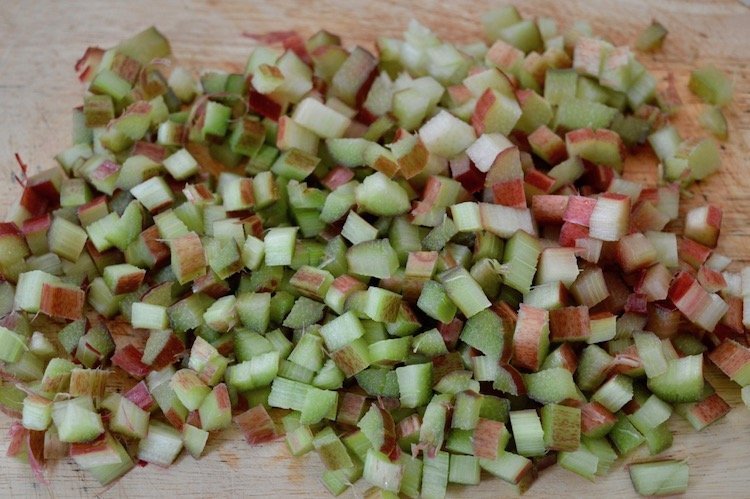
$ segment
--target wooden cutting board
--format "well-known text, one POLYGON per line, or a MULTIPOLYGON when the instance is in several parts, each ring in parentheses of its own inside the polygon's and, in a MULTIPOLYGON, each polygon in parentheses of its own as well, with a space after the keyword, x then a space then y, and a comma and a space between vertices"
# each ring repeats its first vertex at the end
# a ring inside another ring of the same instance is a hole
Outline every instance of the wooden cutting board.
MULTIPOLYGON (((293 0, 262 2, 235 0, 86 1, 44 1, 4 0, 0 9, 0 163, 3 169, 0 186, 0 212, 4 212, 20 190, 11 181, 14 152, 19 152, 34 170, 54 166, 53 155, 70 144, 70 109, 81 104, 83 89, 73 71, 74 63, 88 45, 110 46, 154 23, 168 37, 181 64, 193 69, 241 70, 254 42, 241 33, 295 29, 308 36, 321 28, 340 34, 348 45, 360 44, 370 48, 378 35, 399 36, 413 16, 450 41, 467 41, 479 36, 481 14, 497 2, 470 0, 455 2, 428 1, 419 6, 406 0, 298 2, 293 0)), ((680 94, 687 104, 679 113, 679 123, 685 137, 705 135, 695 123, 700 107, 685 88, 691 67, 712 63, 727 71, 735 81, 735 99, 726 111, 730 127, 730 139, 722 145, 723 171, 693 189, 694 198, 685 200, 685 207, 708 200, 724 207, 724 228, 719 250, 745 263, 750 262, 750 165, 747 160, 750 135, 750 9, 738 1, 683 0, 559 1, 523 1, 523 14, 552 16, 564 27, 578 19, 590 20, 597 33, 604 34, 617 43, 628 43, 654 17, 671 31, 661 52, 641 58, 646 65, 661 76, 674 72, 680 94)), ((151 465, 137 469, 106 490, 68 460, 50 464, 46 473, 51 485, 35 485, 27 465, 0 456, 0 497, 79 497, 84 496, 139 497, 180 495, 184 497, 291 496, 327 496, 319 480, 323 468, 314 454, 293 460, 282 443, 250 448, 234 430, 211 437, 205 457, 198 461, 184 455, 168 470, 151 465)), ((698 434, 676 415, 671 423, 676 432, 675 443, 663 456, 688 460, 690 467, 690 496, 715 497, 750 496, 747 460, 750 447, 750 413, 740 402, 737 387, 720 377, 709 367, 709 379, 734 408, 727 417, 698 434)), ((545 470, 526 496, 531 497, 634 496, 626 468, 621 462, 608 476, 591 483, 558 467, 545 470)), ((493 497, 510 495, 513 489, 498 479, 486 478, 479 487, 450 487, 451 496, 493 497)), ((653 159, 641 157, 627 165, 626 177, 652 182, 656 179, 653 159)), ((0 415, 0 450, 7 446, 8 417, 0 415)), ((638 453, 626 461, 642 459, 646 454, 638 453)))

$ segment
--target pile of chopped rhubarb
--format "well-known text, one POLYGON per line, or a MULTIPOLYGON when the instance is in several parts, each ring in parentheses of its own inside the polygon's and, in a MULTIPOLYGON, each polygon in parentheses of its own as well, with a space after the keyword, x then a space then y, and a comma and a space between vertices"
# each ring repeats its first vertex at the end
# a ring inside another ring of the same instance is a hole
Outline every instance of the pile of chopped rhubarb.
MULTIPOLYGON (((674 412, 699 431, 727 414, 731 408, 703 377, 705 358, 740 386, 750 404, 750 355, 745 328, 750 326, 750 272, 728 272, 730 258, 716 252, 723 210, 714 203, 688 210, 683 224, 677 221, 681 191, 720 169, 719 149, 714 137, 682 137, 669 121, 681 104, 672 80, 665 88, 626 46, 614 46, 581 21, 562 32, 551 18, 523 19, 513 6, 484 15, 485 41, 462 45, 445 42, 414 20, 400 39, 378 38, 376 55, 361 47, 344 48, 339 37, 323 30, 306 39, 291 31, 260 36, 243 73, 203 72, 199 77, 174 63, 168 41, 153 27, 107 50, 90 48, 75 67, 88 90, 74 114, 73 145, 56 155, 57 166, 31 176, 19 157, 23 194, 0 229, 0 355, 2 378, 0 406, 22 420, 11 427, 9 455, 27 459, 38 480, 45 480, 44 462, 69 458, 103 484, 110 484, 140 461, 168 467, 184 449, 197 460, 215 433, 236 424, 251 446, 283 438, 292 457, 316 452, 326 469, 321 481, 336 496, 363 477, 373 497, 444 497, 450 484, 477 485, 482 475, 499 477, 523 493, 543 468, 553 463, 592 481, 643 444, 656 457, 673 444, 668 422, 674 412), (630 150, 650 146, 659 160, 661 185, 645 186, 622 177, 630 150)), ((732 84, 718 68, 694 70, 688 88, 707 103, 699 121, 719 139, 728 135, 722 109, 731 100, 732 84)), ((643 495, 680 493, 688 487, 687 463, 656 458, 628 467, 635 490, 643 495)), ((668 31, 654 22, 635 41, 638 51, 658 50, 668 31)))

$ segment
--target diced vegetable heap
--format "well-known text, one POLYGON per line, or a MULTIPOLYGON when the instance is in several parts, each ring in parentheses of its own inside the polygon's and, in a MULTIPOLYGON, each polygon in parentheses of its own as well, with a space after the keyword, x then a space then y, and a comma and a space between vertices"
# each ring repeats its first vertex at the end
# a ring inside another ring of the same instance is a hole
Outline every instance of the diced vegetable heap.
MULTIPOLYGON (((673 443, 667 422, 675 411, 698 431, 725 415, 730 408, 704 379, 703 353, 750 397, 750 355, 744 329, 750 325, 750 272, 726 272, 730 259, 716 252, 723 211, 713 204, 689 210, 681 236, 670 229, 678 214, 680 188, 719 169, 718 147, 712 139, 682 139, 668 119, 680 103, 673 87, 657 92, 657 81, 626 46, 614 46, 580 22, 561 34, 552 18, 524 19, 510 6, 485 16, 486 44, 453 45, 413 20, 402 39, 378 38, 378 58, 364 48, 345 49, 338 37, 322 30, 306 40, 291 32, 258 37, 283 48, 257 47, 242 74, 206 72, 199 78, 171 63, 169 42, 153 27, 109 50, 89 49, 76 68, 89 89, 74 116, 74 145, 57 155, 58 167, 22 179, 24 193, 6 223, 0 224, 2 407, 23 420, 12 427, 10 455, 25 455, 40 480, 44 461, 68 456, 104 485, 120 477, 138 460, 167 467, 184 449, 198 459, 212 433, 237 424, 251 446, 284 437, 292 456, 316 451, 326 468, 322 482, 336 496, 362 477, 382 496, 443 497, 449 483, 476 485, 483 470, 525 491, 541 468, 554 462, 592 481, 643 443, 656 456, 673 443), (655 150, 667 184, 644 186, 621 177, 628 149, 646 142, 655 150), (125 389, 112 390, 107 375, 126 372, 125 389), (46 315, 57 326, 51 335, 39 331, 46 315)), ((642 494, 677 493, 687 488, 687 465, 677 460, 630 465, 633 486, 642 494)), ((731 85, 715 67, 695 71, 689 88, 716 107, 731 99, 731 85)), ((667 31, 655 23, 637 41, 641 50, 658 49, 667 31)))

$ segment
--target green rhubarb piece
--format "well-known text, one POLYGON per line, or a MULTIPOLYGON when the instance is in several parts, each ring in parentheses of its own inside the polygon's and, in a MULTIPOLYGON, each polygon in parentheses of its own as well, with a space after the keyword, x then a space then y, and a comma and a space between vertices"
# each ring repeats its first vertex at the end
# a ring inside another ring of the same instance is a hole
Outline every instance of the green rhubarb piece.
POLYGON ((732 98, 732 83, 724 72, 714 66, 711 65, 698 68, 692 71, 688 86, 691 91, 706 102, 718 106, 722 106, 728 104, 732 98))
POLYGON ((643 496, 650 496, 671 495, 684 493, 687 489, 689 473, 688 465, 683 461, 669 460, 634 464, 629 465, 628 469, 633 486, 638 493, 643 496))

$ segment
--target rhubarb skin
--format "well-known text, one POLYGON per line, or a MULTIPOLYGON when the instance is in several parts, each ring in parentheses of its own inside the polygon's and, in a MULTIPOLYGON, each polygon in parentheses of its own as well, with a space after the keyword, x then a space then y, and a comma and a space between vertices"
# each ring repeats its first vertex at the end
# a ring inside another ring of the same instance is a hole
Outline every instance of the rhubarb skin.
POLYGON ((582 306, 576 307, 567 307, 560 309, 550 311, 550 340, 554 342, 569 341, 585 341, 590 334, 590 326, 589 311, 588 307, 582 306))
POLYGON ((669 299, 676 305, 690 292, 696 283, 695 278, 686 272, 682 271, 675 276, 672 281, 669 292, 669 299))
POLYGON ((576 240, 590 237, 589 236, 589 231, 587 227, 569 222, 564 222, 561 228, 558 241, 561 246, 566 247, 576 247, 576 240))
POLYGON ((510 130, 502 130, 497 128, 496 123, 500 116, 507 113, 505 106, 507 104, 502 100, 504 97, 517 106, 517 103, 513 97, 509 99, 496 90, 489 88, 484 92, 476 103, 474 112, 471 117, 471 123, 474 128, 477 135, 488 133, 506 133, 510 130))
POLYGON ((185 345, 176 334, 171 334, 167 342, 154 360, 151 366, 151 369, 156 370, 160 370, 173 363, 178 359, 185 350, 185 345))
POLYGON ((610 368, 610 374, 620 374, 633 375, 643 372, 643 364, 637 352, 636 345, 632 345, 616 354, 610 368))
POLYGON ((508 391, 511 395, 520 396, 525 395, 527 391, 523 376, 513 365, 507 364, 500 364, 500 373, 498 376, 498 380, 502 377, 508 381, 510 390, 508 391))
POLYGON ((667 301, 662 302, 652 303, 649 307, 648 319, 644 329, 653 332, 662 339, 672 337, 678 333, 681 319, 681 313, 672 305, 667 301))
POLYGON ((647 301, 646 296, 638 293, 633 293, 629 295, 629 296, 627 301, 625 305, 625 312, 627 312, 644 315, 647 313, 647 301))
MULTIPOLYGON (((480 191, 484 185, 486 173, 480 171, 466 155, 462 155, 449 161, 449 165, 451 177, 459 182, 468 193, 473 194, 480 191)), ((401 158, 399 161, 401 165, 401 158)))
POLYGON ((144 230, 140 235, 153 259, 152 268, 157 268, 162 266, 169 260, 170 254, 169 247, 161 241, 157 225, 153 225, 144 230))
POLYGON ((455 318, 449 323, 439 323, 438 329, 447 347, 452 350, 454 350, 463 327, 464 322, 460 318, 455 318))
POLYGON ((138 155, 145 156, 157 163, 161 163, 167 156, 167 150, 163 145, 142 141, 138 141, 134 144, 133 149, 132 156, 136 156, 138 155))
POLYGON ((40 307, 40 311, 51 317, 72 320, 82 319, 83 315, 83 310, 85 299, 85 292, 81 289, 76 289, 61 287, 45 283, 43 286, 40 307))
POLYGON ((503 70, 509 70, 512 68, 524 58, 524 52, 503 40, 496 40, 486 53, 486 61, 503 70))
POLYGON ((522 304, 521 303, 519 311, 519 317, 513 337, 513 354, 514 364, 519 367, 525 369, 535 372, 538 371, 544 359, 545 352, 540 351, 542 344, 546 341, 549 334, 549 314, 546 310, 522 304))
POLYGON ((458 106, 464 104, 470 100, 473 96, 472 92, 463 84, 459 84, 455 85, 451 85, 446 89, 453 105, 458 106))
POLYGON ((565 137, 567 151, 569 156, 578 156, 582 158, 602 165, 611 167, 619 172, 622 168, 622 164, 625 151, 625 147, 620 137, 616 132, 606 129, 579 129, 568 132, 565 137), (606 146, 606 151, 601 150, 606 146))
POLYGON ((699 430, 711 424, 724 416, 730 412, 731 408, 727 402, 716 393, 714 393, 701 401, 693 404, 688 404, 693 406, 687 409, 691 416, 691 423, 699 430))
POLYGON ((490 187, 499 182, 523 178, 523 166, 520 151, 518 147, 509 147, 498 154, 488 172, 486 172, 484 187, 490 187))
POLYGON ((635 292, 643 294, 649 302, 667 299, 668 291, 672 276, 671 272, 663 265, 659 263, 642 272, 640 279, 634 289, 635 292))
POLYGON ((145 270, 141 269, 139 272, 135 272, 122 277, 118 280, 114 292, 117 294, 123 294, 137 291, 145 277, 145 270))
POLYGON ((721 227, 722 219, 722 210, 717 205, 709 204, 695 208, 689 211, 685 218, 685 226, 684 233, 686 237, 704 245, 712 248, 716 247, 721 227))
POLYGON ((96 75, 95 70, 99 65, 104 54, 104 50, 98 47, 88 47, 80 59, 77 60, 74 67, 79 79, 83 83, 88 83, 96 75))
POLYGON ((353 179, 354 174, 352 169, 338 166, 332 169, 321 182, 325 187, 332 191, 353 179))
MULTIPOLYGON (((506 301, 498 301, 492 305, 491 309, 500 317, 503 323, 505 330, 515 330, 518 319, 518 315, 514 309, 506 301)), ((507 354, 510 355, 511 351, 508 348, 507 354)))
MULTIPOLYGON (((0 240, 16 240, 20 246, 26 247, 26 243, 22 232, 14 222, 0 222, 0 240)), ((8 258, 10 261, 16 258, 20 259, 28 255, 28 248, 26 248, 24 254, 14 255, 2 255, 3 259, 8 258)))
POLYGON ((588 227, 591 216, 597 203, 597 199, 580 196, 570 196, 563 216, 563 221, 576 224, 584 227, 588 227))
POLYGON ((728 377, 742 386, 745 386, 750 383, 750 349, 731 339, 725 340, 708 355, 708 358, 728 377))
POLYGON ((10 441, 6 451, 6 456, 13 457, 17 455, 24 450, 24 443, 26 443, 26 438, 29 431, 18 422, 13 422, 8 432, 9 441, 10 441))
MULTIPOLYGON (((40 233, 49 230, 52 220, 50 213, 46 213, 24 221, 21 230, 22 234, 26 236, 30 234, 40 233)), ((15 233, 11 229, 8 233, 15 233)))
MULTIPOLYGON (((400 175, 406 179, 410 179, 420 174, 427 166, 428 162, 433 158, 421 140, 417 139, 410 151, 397 158, 400 175)), ((465 182, 458 178, 452 172, 452 176, 463 184, 465 182)), ((480 173, 476 168, 472 168, 480 173)), ((465 186, 468 190, 470 189, 465 186)))
POLYGON ((727 312, 729 307, 718 295, 708 293, 690 273, 681 270, 673 280, 669 292, 669 298, 682 313, 692 322, 709 331, 713 331, 721 317, 727 312))
POLYGON ((251 88, 248 94, 248 108, 273 121, 278 121, 284 111, 284 106, 271 98, 270 97, 260 93, 251 88))
POLYGON ((578 364, 578 360, 577 355, 574 349, 570 343, 563 343, 556 351, 560 357, 561 361, 560 367, 562 367, 570 372, 574 374, 577 368, 578 364))
POLYGON ((274 423, 264 406, 258 405, 239 415, 234 417, 234 421, 240 428, 243 433, 248 444, 255 445, 276 440, 279 436, 274 423))
POLYGON ((34 190, 28 187, 23 189, 19 204, 26 209, 32 217, 36 217, 48 212, 49 210, 49 202, 43 198, 34 190))
POLYGON ((458 352, 453 352, 435 357, 432 359, 433 371, 433 382, 437 383, 445 376, 453 372, 463 370, 464 366, 461 356, 458 352))
POLYGON ((727 296, 723 298, 729 307, 728 311, 721 320, 714 332, 720 340, 728 337, 742 337, 745 332, 743 322, 744 306, 742 298, 731 296, 727 296))
POLYGON ((171 256, 173 268, 179 266, 179 273, 176 268, 177 277, 179 283, 184 284, 193 279, 206 273, 206 259, 204 250, 199 236, 194 231, 187 234, 171 240, 170 242, 171 256))
POLYGON ((586 172, 583 178, 584 184, 594 190, 590 193, 602 192, 607 190, 614 177, 614 170, 608 166, 594 164, 585 160, 583 162, 586 172))
POLYGON ((623 237, 617 242, 615 258, 625 273, 630 273, 640 269, 646 268, 654 264, 658 261, 658 255, 656 250, 647 238, 642 234, 637 232, 623 237))
POLYGON ((337 72, 332 79, 331 88, 332 93, 348 105, 353 107, 359 109, 366 98, 370 88, 378 75, 377 66, 377 59, 366 50, 360 47, 356 47, 350 54, 346 61, 342 64, 337 72))
POLYGON ((496 183, 492 185, 493 201, 497 204, 518 208, 525 208, 527 205, 524 187, 524 181, 521 179, 515 179, 496 183))
POLYGON ((140 408, 149 412, 156 407, 156 402, 149 391, 145 381, 140 381, 124 394, 124 397, 136 404, 140 408))
POLYGON ((533 197, 531 206, 532 214, 537 223, 542 224, 562 224, 569 200, 569 196, 559 195, 538 195, 533 197))
POLYGON ((109 440, 106 432, 98 436, 95 440, 88 442, 70 444, 69 456, 75 459, 77 457, 89 454, 103 453, 109 449, 109 440))
POLYGON ((657 209, 651 201, 638 201, 631 212, 630 221, 630 232, 662 231, 670 220, 669 217, 657 209))
POLYGON ((130 344, 122 348, 118 348, 114 355, 110 358, 113 365, 119 367, 131 376, 137 379, 142 379, 151 371, 151 367, 141 362, 142 354, 134 345, 130 344))
POLYGON ((567 159, 567 152, 565 142, 556 134, 545 125, 542 125, 528 136, 528 140, 532 150, 550 165, 555 165, 567 159))
POLYGON ((482 459, 496 459, 499 451, 498 449, 501 437, 506 430, 503 422, 480 418, 474 431, 473 447, 475 456, 482 459))
POLYGON ((367 398, 363 395, 352 392, 344 392, 340 397, 339 406, 336 419, 337 423, 354 427, 357 423, 364 413, 367 405, 367 398))
POLYGON ((695 269, 699 269, 706 261, 710 255, 712 249, 691 239, 680 237, 678 240, 678 253, 679 259, 683 261, 695 269))
POLYGON ((597 402, 592 402, 581 405, 581 430, 582 434, 589 437, 596 438, 605 435, 614 426, 617 421, 617 417, 603 406, 597 402))
POLYGON ((726 288, 727 284, 721 272, 718 272, 704 265, 699 270, 696 276, 698 281, 708 292, 713 293, 719 292, 726 288))
POLYGON ((525 173, 524 180, 526 190, 528 191, 530 196, 533 196, 543 194, 547 194, 551 192, 556 182, 556 180, 543 172, 534 168, 532 168, 525 173))

